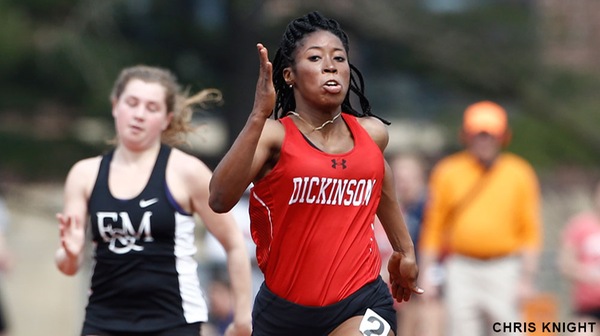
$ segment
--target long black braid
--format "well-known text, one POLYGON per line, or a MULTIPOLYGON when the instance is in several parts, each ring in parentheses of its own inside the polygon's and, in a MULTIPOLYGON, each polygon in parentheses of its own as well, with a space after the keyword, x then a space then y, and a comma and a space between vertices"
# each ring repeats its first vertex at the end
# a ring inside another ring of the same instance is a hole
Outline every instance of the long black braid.
MULTIPOLYGON (((346 52, 349 53, 349 42, 348 37, 342 29, 337 21, 324 17, 320 13, 315 11, 307 14, 290 22, 287 26, 273 60, 273 81, 276 92, 276 103, 273 115, 276 119, 283 116, 289 111, 295 110, 296 104, 293 93, 293 89, 285 81, 283 75, 283 70, 293 64, 293 59, 294 53, 299 44, 307 35, 316 31, 322 30, 330 32, 340 39, 346 52)), ((371 104, 364 93, 364 81, 361 73, 356 66, 349 63, 350 67, 350 88, 342 104, 342 110, 358 117, 372 116, 389 125, 388 121, 371 113, 371 104), (350 96, 352 92, 358 97, 362 111, 358 111, 352 107, 350 96)))

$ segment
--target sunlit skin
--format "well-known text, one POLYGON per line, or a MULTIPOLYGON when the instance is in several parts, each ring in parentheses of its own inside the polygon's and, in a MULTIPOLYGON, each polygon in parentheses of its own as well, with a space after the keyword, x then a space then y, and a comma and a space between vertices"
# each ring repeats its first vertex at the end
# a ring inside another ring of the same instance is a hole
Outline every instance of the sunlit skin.
POLYGON ((160 135, 168 126, 172 118, 172 114, 168 113, 165 102, 165 90, 163 86, 157 83, 148 83, 138 79, 133 79, 126 86, 123 93, 118 99, 112 101, 112 114, 115 120, 115 125, 120 142, 129 149, 135 151, 143 150, 160 144, 160 135))
POLYGON ((307 36, 296 50, 295 63, 284 70, 283 75, 286 82, 294 86, 294 95, 296 103, 296 112, 314 126, 318 126, 337 115, 341 110, 341 105, 349 89, 350 73, 350 68, 347 54, 342 43, 338 37, 328 31, 317 31, 307 36))

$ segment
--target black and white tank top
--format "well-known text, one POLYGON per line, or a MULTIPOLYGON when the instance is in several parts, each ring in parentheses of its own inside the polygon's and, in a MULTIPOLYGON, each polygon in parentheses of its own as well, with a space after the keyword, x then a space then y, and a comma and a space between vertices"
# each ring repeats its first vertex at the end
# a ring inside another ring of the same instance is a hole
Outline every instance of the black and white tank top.
POLYGON ((207 320, 207 304, 200 287, 194 255, 196 251, 194 232, 195 222, 192 214, 185 213, 172 197, 166 184, 166 168, 171 149, 167 145, 162 145, 147 185, 139 195, 131 199, 117 199, 111 194, 108 184, 110 165, 114 151, 103 156, 97 179, 89 201, 89 209, 92 238, 95 244, 95 260, 86 314, 86 323, 106 330, 140 332, 159 330, 179 325, 207 320))

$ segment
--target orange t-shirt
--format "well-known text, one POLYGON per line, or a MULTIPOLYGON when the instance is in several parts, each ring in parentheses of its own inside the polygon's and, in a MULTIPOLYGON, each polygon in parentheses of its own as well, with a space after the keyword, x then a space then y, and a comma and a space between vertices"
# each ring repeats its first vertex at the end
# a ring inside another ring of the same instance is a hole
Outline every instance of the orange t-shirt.
POLYGON ((539 250, 541 246, 540 191, 536 175, 532 167, 523 159, 513 154, 504 153, 499 156, 489 171, 485 172, 485 168, 469 152, 463 151, 442 159, 433 169, 430 180, 430 197, 426 212, 420 244, 421 251, 439 254, 444 247, 449 252, 477 258, 486 258, 502 256, 517 252, 524 248, 539 250), (482 183, 472 197, 466 195, 471 193, 472 188, 478 183, 482 183), (457 210, 451 210, 459 204, 457 210), (469 199, 463 202, 465 196, 469 199))

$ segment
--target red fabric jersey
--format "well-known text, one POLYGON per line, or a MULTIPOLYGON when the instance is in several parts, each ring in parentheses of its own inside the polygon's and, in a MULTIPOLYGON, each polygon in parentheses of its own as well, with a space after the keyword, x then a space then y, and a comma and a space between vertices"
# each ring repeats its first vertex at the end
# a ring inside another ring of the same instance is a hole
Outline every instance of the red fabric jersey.
POLYGON ((358 122, 354 116, 341 114, 354 137, 354 149, 342 154, 329 154, 316 149, 303 136, 289 117, 279 119, 285 128, 285 135, 278 162, 272 171, 252 187, 250 206, 251 232, 257 247, 257 260, 264 274, 267 287, 278 296, 301 305, 322 306, 337 302, 345 298, 379 275, 381 260, 374 234, 373 223, 380 198, 384 174, 384 159, 380 149, 358 122))

